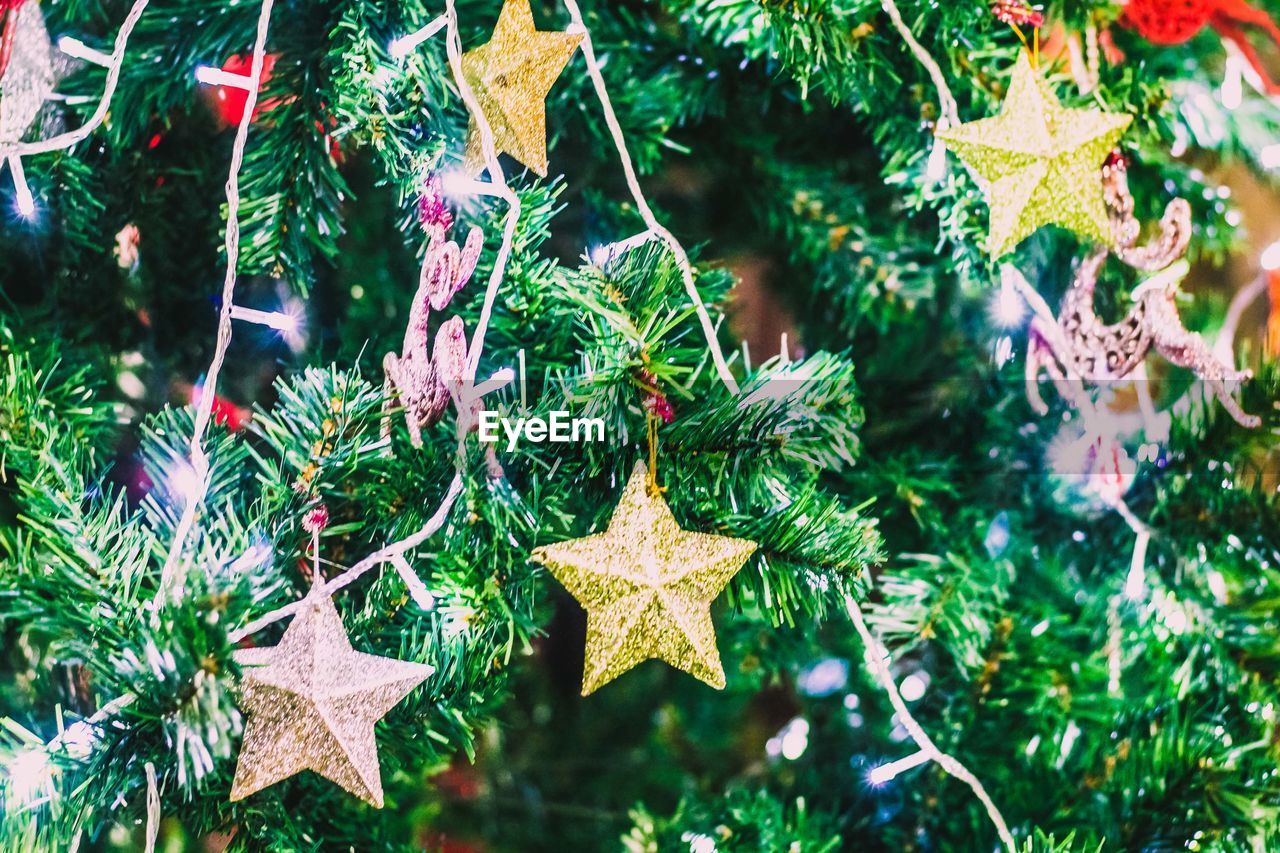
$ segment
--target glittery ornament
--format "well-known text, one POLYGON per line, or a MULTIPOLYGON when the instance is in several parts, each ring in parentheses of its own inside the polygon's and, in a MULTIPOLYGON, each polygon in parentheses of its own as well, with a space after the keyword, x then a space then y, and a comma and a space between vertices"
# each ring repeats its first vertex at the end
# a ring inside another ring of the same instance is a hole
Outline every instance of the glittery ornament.
POLYGON ((318 534, 326 529, 330 520, 330 515, 326 504, 320 502, 304 514, 301 525, 304 531, 313 534, 318 534))
POLYGON ((1099 173, 1100 166, 1131 121, 1131 116, 1091 110, 1064 109, 1025 54, 1020 52, 1000 115, 960 125, 936 134, 985 182, 990 210, 989 249, 993 257, 1000 257, 1044 224, 1056 224, 1099 242, 1109 241, 1110 235, 1099 173))
MULTIPOLYGON (((1231 396, 1229 386, 1252 377, 1252 373, 1223 363, 1200 336, 1183 327, 1175 299, 1180 278, 1167 272, 1154 277, 1133 290, 1131 308, 1121 321, 1106 325, 1094 312, 1093 303, 1098 274, 1110 251, 1104 248, 1095 250, 1082 261, 1062 302, 1055 328, 1038 317, 1031 321, 1026 368, 1027 392, 1032 406, 1043 415, 1049 411, 1039 394, 1037 379, 1042 368, 1053 378, 1064 395, 1075 404, 1081 403, 1079 381, 1124 380, 1139 366, 1153 348, 1173 364, 1190 370, 1206 383, 1235 420, 1250 429, 1261 424, 1260 418, 1245 413, 1231 396)), ((1116 255, 1133 267, 1150 270, 1166 268, 1185 252, 1190 235, 1190 209, 1184 200, 1176 199, 1167 207, 1160 234, 1144 247, 1136 243, 1141 228, 1134 218, 1123 160, 1113 159, 1103 169, 1103 178, 1116 255)))
POLYGON ((428 346, 430 312, 443 310, 455 294, 466 284, 474 270, 481 249, 482 233, 479 228, 471 228, 464 249, 447 239, 443 228, 435 228, 420 272, 420 285, 412 303, 401 355, 388 352, 383 361, 386 388, 382 431, 384 438, 390 435, 390 408, 397 397, 404 408, 412 446, 421 447, 421 430, 438 422, 452 399, 459 399, 465 370, 466 348, 464 329, 460 318, 454 317, 443 323, 436 333, 433 346, 428 346))
POLYGON ((274 648, 241 651, 238 656, 246 666, 241 686, 240 706, 248 715, 230 798, 234 802, 305 770, 312 770, 380 809, 384 805, 374 724, 434 671, 432 667, 354 651, 331 599, 313 593, 274 648))
MULTIPOLYGON (((463 73, 474 93, 493 133, 496 152, 509 154, 539 175, 546 176, 547 170, 545 99, 583 37, 577 33, 536 31, 528 0, 506 0, 489 43, 465 53, 462 61, 463 73)), ((474 174, 482 171, 485 166, 478 125, 472 116, 465 156, 465 168, 474 174)))
POLYGON ((650 490, 645 464, 637 463, 605 532, 536 549, 532 558, 544 564, 589 613, 582 695, 589 694, 646 659, 659 658, 717 688, 724 688, 725 678, 716 645, 709 605, 758 547, 748 540, 681 530, 661 495, 650 490))
POLYGON ((0 143, 18 142, 37 119, 54 88, 55 74, 50 40, 38 2, 26 2, 10 10, 5 16, 3 37, 11 45, 7 66, 0 80, 0 143))
POLYGON ((675 412, 668 397, 661 389, 656 375, 648 369, 641 368, 637 371, 639 383, 644 391, 642 402, 645 411, 665 424, 673 423, 675 416, 675 412))
POLYGON ((428 234, 444 236, 451 229, 453 222, 453 215, 445 201, 440 178, 436 175, 431 175, 423 183, 416 206, 419 223, 428 234))
POLYGON ((1184 43, 1201 31, 1207 25, 1211 25, 1223 39, 1233 42, 1240 50, 1271 94, 1280 93, 1280 86, 1273 82, 1265 66, 1243 28, 1252 27, 1261 30, 1275 45, 1280 46, 1280 28, 1268 13, 1242 0, 1128 0, 1121 18, 1122 23, 1135 29, 1145 38, 1155 44, 1172 45, 1184 43))
POLYGON ((1024 0, 996 0, 990 7, 991 12, 996 19, 1011 26, 1041 27, 1045 21, 1043 13, 1033 8, 1024 0))

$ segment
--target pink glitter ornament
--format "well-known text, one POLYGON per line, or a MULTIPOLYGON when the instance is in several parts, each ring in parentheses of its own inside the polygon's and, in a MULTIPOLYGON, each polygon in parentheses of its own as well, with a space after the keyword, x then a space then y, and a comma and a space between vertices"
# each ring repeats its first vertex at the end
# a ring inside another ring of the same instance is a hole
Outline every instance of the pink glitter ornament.
POLYGON ((419 288, 413 300, 401 354, 389 353, 384 357, 385 397, 382 433, 385 438, 390 436, 390 410, 397 399, 404 410, 412 446, 421 447, 421 430, 440 421, 451 399, 459 402, 460 424, 469 427, 475 416, 470 407, 463 413, 461 405, 461 390, 465 374, 466 349, 465 332, 461 320, 455 317, 445 322, 436 333, 433 345, 429 344, 429 323, 431 310, 442 311, 455 295, 469 280, 476 266, 483 238, 480 228, 471 228, 464 248, 444 238, 442 229, 433 233, 421 269, 419 288))
POLYGON ((1146 270, 1163 270, 1184 254, 1191 234, 1190 208, 1182 198, 1170 202, 1161 224, 1161 233, 1147 245, 1137 246, 1140 225, 1133 216, 1133 200, 1128 190, 1126 168, 1123 158, 1111 158, 1103 168, 1104 195, 1111 217, 1114 246, 1097 248, 1079 264, 1073 281, 1062 302, 1054 329, 1038 316, 1031 321, 1026 367, 1027 393, 1032 407, 1042 415, 1049 411, 1038 390, 1038 375, 1043 368, 1054 381, 1060 392, 1079 409, 1083 403, 1082 381, 1124 380, 1140 365, 1153 348, 1171 363, 1190 370, 1207 384, 1231 416, 1244 427, 1257 428, 1262 419, 1244 412, 1231 395, 1232 386, 1253 376, 1251 370, 1238 370, 1218 358, 1200 335, 1184 328, 1175 299, 1179 279, 1172 275, 1154 276, 1133 291, 1130 312, 1116 324, 1106 324, 1094 313, 1093 300, 1098 274, 1110 251, 1131 267, 1146 270))

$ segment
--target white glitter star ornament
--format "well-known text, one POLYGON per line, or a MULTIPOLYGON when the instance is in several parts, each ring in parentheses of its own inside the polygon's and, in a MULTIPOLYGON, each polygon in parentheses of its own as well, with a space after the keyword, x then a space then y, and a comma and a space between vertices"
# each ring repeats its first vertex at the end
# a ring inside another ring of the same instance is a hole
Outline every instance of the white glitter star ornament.
POLYGON ((19 142, 39 116, 55 85, 52 46, 39 3, 34 0, 25 0, 0 17, 0 38, 5 44, 0 44, 0 54, 8 51, 5 66, 0 72, 0 143, 19 142))
POLYGON ((710 610, 711 603, 759 546, 754 541, 681 530, 661 494, 651 488, 644 463, 636 465, 605 532, 540 548, 533 553, 587 610, 588 622, 582 694, 587 695, 646 659, 659 658, 720 690, 726 684, 717 648, 710 610))
POLYGON ((384 804, 374 724, 433 672, 433 667, 354 651, 331 598, 313 593, 288 627, 277 647, 241 651, 236 658, 247 666, 241 684, 240 706, 248 716, 230 797, 235 802, 304 770, 316 772, 379 809, 384 804))

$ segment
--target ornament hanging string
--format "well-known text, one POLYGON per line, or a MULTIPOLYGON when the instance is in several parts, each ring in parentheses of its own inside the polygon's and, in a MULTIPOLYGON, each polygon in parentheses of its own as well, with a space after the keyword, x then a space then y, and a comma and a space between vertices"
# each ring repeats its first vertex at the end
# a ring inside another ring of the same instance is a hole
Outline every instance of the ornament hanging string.
POLYGON ((658 483, 657 466, 658 417, 652 412, 646 412, 646 423, 648 450, 648 473, 647 488, 651 494, 659 494, 661 489, 658 483))
POLYGON ((889 652, 872 633, 867 626, 859 604, 851 595, 845 594, 846 609, 863 643, 865 658, 874 676, 886 693, 899 720, 921 752, 929 759, 933 760, 949 774, 968 786, 984 807, 1006 850, 1015 853, 1017 844, 1002 814, 978 779, 961 762, 937 747, 910 712, 886 663, 890 656, 889 652))
MULTIPOLYGON (((413 534, 386 546, 361 560, 331 579, 313 588, 310 595, 329 597, 357 580, 369 571, 384 563, 391 562, 416 547, 436 533, 443 525, 462 490, 462 476, 456 472, 443 499, 430 519, 413 534)), ((237 643, 268 626, 297 612, 307 602, 305 597, 267 613, 242 627, 228 634, 229 642, 237 643)))
POLYGON ((186 501, 167 554, 155 600, 157 607, 165 596, 181 594, 181 585, 176 578, 180 556, 205 495, 210 465, 202 443, 211 420, 218 380, 232 336, 232 315, 240 249, 240 205, 239 174, 243 163, 249 128, 257 103, 264 62, 266 43, 274 0, 263 0, 259 15, 249 77, 246 83, 246 103, 236 132, 226 187, 227 219, 225 234, 225 250, 227 258, 214 354, 206 374, 197 406, 190 446, 190 461, 200 487, 186 501))
POLYGON ((581 48, 595 92, 620 160, 626 182, 638 211, 650 234, 664 242, 679 266, 686 291, 699 319, 710 354, 721 382, 731 394, 738 395, 739 387, 730 370, 718 342, 717 330, 699 294, 695 283, 692 265, 685 250, 672 232, 659 223, 643 194, 621 127, 610 100, 590 34, 576 0, 563 0, 573 23, 568 32, 582 32, 581 48))

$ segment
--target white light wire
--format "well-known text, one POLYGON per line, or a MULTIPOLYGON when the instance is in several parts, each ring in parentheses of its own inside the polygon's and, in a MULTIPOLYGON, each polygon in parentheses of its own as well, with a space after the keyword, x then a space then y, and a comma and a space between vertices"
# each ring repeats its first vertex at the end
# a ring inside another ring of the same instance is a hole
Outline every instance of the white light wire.
POLYGON ((240 205, 239 174, 243 163, 249 128, 254 116, 261 80, 271 13, 274 0, 263 0, 259 15, 245 102, 233 145, 231 162, 226 183, 227 219, 225 234, 226 263, 214 353, 205 377, 197 405, 190 445, 190 461, 200 488, 187 497, 165 560, 155 599, 157 607, 166 595, 180 595, 181 587, 177 575, 181 555, 199 508, 203 503, 208 484, 209 462, 203 445, 205 434, 211 421, 218 379, 231 341, 234 298, 240 250, 240 205))

